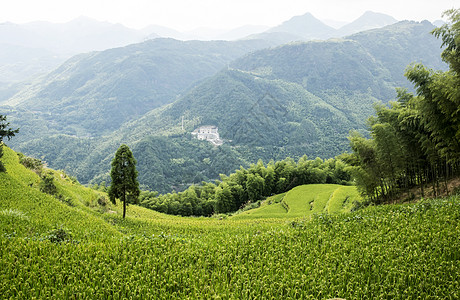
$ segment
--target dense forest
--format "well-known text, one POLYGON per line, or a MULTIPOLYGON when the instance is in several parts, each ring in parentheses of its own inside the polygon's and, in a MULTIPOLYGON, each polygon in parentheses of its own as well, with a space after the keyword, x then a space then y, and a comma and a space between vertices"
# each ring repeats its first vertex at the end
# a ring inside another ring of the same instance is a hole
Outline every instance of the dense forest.
POLYGON ((443 48, 442 58, 449 66, 449 71, 435 71, 420 64, 412 64, 406 69, 405 76, 416 88, 415 94, 399 88, 397 100, 388 107, 381 105, 376 105, 376 115, 368 119, 371 138, 366 138, 354 132, 349 138, 353 152, 347 159, 359 189, 374 202, 387 201, 396 197, 400 192, 407 191, 412 187, 419 186, 422 197, 424 196, 424 188, 427 183, 431 182, 434 196, 438 195, 443 191, 449 193, 447 183, 450 178, 460 173, 460 57, 459 53, 460 23, 460 10, 451 10, 446 13, 452 23, 435 29, 431 32, 442 41, 443 48))
POLYGON ((215 213, 224 213, 233 212, 246 206, 255 207, 259 204, 259 201, 269 196, 286 192, 299 185, 328 183, 339 184, 351 184, 351 178, 350 173, 346 171, 346 164, 339 159, 321 160, 323 159, 308 160, 305 155, 297 163, 291 158, 276 162, 272 161, 265 165, 261 160, 256 164, 252 164, 248 169, 242 168, 227 176, 222 174, 220 179, 214 182, 204 182, 199 185, 193 185, 183 192, 160 195, 155 192, 142 192, 140 196, 140 205, 160 212, 185 216, 196 215, 210 216, 215 213))
POLYGON ((416 94, 409 93, 406 89, 397 89, 397 102, 390 102, 390 107, 381 104, 375 105, 376 115, 368 118, 371 139, 364 137, 356 131, 349 136, 352 154, 345 153, 338 159, 324 161, 318 158, 310 162, 304 156, 296 164, 291 158, 265 166, 261 160, 247 169, 242 168, 229 176, 221 175, 221 180, 215 183, 204 183, 198 186, 193 185, 183 192, 158 196, 154 193, 145 192, 142 196, 142 205, 165 213, 185 215, 209 215, 216 212, 221 213, 231 212, 271 195, 282 193, 298 185, 317 183, 333 183, 346 184, 353 179, 361 192, 370 202, 377 203, 393 199, 403 191, 408 192, 411 187, 420 186, 421 196, 424 197, 424 186, 428 183, 432 183, 434 197, 443 191, 448 193, 448 179, 460 173, 460 96, 459 92, 460 80, 460 59, 458 53, 458 40, 460 28, 460 12, 455 10, 446 12, 453 24, 447 24, 432 31, 435 36, 441 39, 444 47, 442 58, 449 66, 449 71, 436 71, 428 69, 421 64, 412 64, 406 69, 405 77, 416 87, 416 94))
POLYGON ((380 101, 385 104, 396 95, 394 87, 410 85, 399 78, 406 65, 413 61, 421 61, 431 67, 442 68, 440 42, 428 32, 435 28, 430 22, 405 22, 335 40, 295 43, 245 54, 265 46, 264 41, 238 42, 183 42, 161 39, 121 48, 74 57, 42 81, 17 94, 4 111, 12 122, 22 128, 22 134, 10 143, 12 147, 26 154, 46 161, 50 167, 63 170, 77 177, 83 184, 109 182, 108 170, 112 156, 120 144, 128 144, 139 161, 140 184, 145 189, 161 192, 182 191, 190 185, 219 178, 219 173, 228 174, 241 166, 245 168, 261 159, 265 162, 272 160, 277 161, 290 157, 297 161, 304 155, 328 159, 350 149, 347 137, 351 129, 366 134, 365 119, 373 112, 372 103, 380 101), (193 140, 189 133, 199 125, 217 125, 225 144, 217 149, 207 142, 193 140), (121 87, 126 85, 135 81, 137 88, 127 94, 121 87), (143 113, 164 101, 173 103, 143 113), (179 77, 167 71, 171 68, 182 70, 179 77), (71 101, 73 110, 60 110, 71 101), (110 113, 113 108, 120 111, 124 116, 110 113), (184 130, 180 125, 184 117, 184 130), (130 102, 134 98, 143 100, 130 102))

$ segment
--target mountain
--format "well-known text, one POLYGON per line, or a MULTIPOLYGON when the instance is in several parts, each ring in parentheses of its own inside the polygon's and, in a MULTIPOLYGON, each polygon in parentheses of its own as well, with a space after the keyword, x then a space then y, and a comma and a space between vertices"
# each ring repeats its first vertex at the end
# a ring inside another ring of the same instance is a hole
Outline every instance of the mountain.
POLYGON ((324 21, 323 22, 316 18, 310 13, 305 14, 300 16, 296 16, 285 22, 264 32, 256 34, 248 35, 245 39, 266 39, 279 45, 295 41, 305 41, 318 39, 323 40, 334 38, 344 37, 351 34, 371 29, 380 28, 396 23, 398 21, 390 16, 384 14, 368 11, 354 21, 342 26, 338 30, 334 27, 324 24, 327 23, 332 25, 343 24, 343 22, 324 21))
POLYGON ((253 40, 249 41, 232 42, 218 41, 214 42, 192 41, 184 42, 171 39, 155 39, 138 44, 75 56, 42 79, 18 93, 5 103, 16 108, 31 111, 45 119, 48 124, 48 132, 58 132, 81 136, 98 136, 111 132, 125 122, 140 116, 152 109, 171 102, 179 95, 205 77, 213 75, 234 59, 248 52, 268 46, 266 42, 253 40))
MULTIPOLYGON (((311 157, 332 157, 349 149, 347 137, 351 129, 366 132, 366 119, 373 111, 373 103, 380 101, 385 103, 395 98, 395 87, 403 86, 410 88, 410 84, 401 77, 405 67, 413 61, 421 61, 434 68, 442 67, 440 42, 429 33, 434 27, 428 22, 401 22, 393 25, 349 36, 345 39, 296 43, 255 51, 236 59, 218 73, 181 92, 174 102, 147 112, 120 125, 119 129, 106 135, 95 138, 84 138, 63 134, 56 129, 52 132, 48 129, 57 119, 58 115, 51 117, 48 123, 38 122, 34 110, 19 106, 11 108, 6 114, 11 117, 10 121, 23 129, 22 134, 15 138, 13 146, 26 153, 46 160, 53 168, 62 169, 77 176, 82 183, 107 181, 110 161, 120 143, 128 143, 138 161, 138 170, 142 175, 141 182, 145 188, 166 192, 208 179, 216 179, 219 173, 225 173, 258 160, 279 160, 289 156, 295 159, 305 154, 311 157), (216 148, 208 142, 195 140, 190 133, 200 125, 216 125, 225 145, 216 148)), ((229 49, 231 43, 222 42, 229 49)), ((162 42, 156 39, 148 43, 162 42)))
POLYGON ((168 27, 157 25, 150 25, 140 30, 145 37, 145 39, 158 38, 156 37, 171 38, 178 40, 189 40, 196 39, 196 37, 195 36, 191 36, 184 33, 168 27))
POLYGON ((413 62, 421 62, 434 69, 445 69, 446 65, 442 61, 440 57, 440 42, 430 33, 435 27, 427 21, 421 22, 403 21, 383 28, 370 30, 339 39, 306 43, 299 43, 277 47, 272 49, 264 49, 247 55, 233 62, 231 67, 272 79, 281 79, 301 84, 310 91, 317 92, 337 88, 365 92, 368 87, 372 88, 376 86, 373 82, 378 78, 377 82, 381 85, 382 79, 387 85, 373 91, 374 95, 380 99, 388 101, 394 97, 394 87, 401 86, 410 87, 404 76, 404 71, 407 65, 413 62), (364 70, 373 70, 368 75, 364 70), (355 45, 353 49, 350 45, 355 45))
POLYGON ((48 73, 75 54, 124 46, 129 44, 141 42, 144 38, 143 34, 136 30, 128 28, 120 24, 113 24, 106 22, 101 22, 85 17, 80 17, 66 23, 54 23, 37 21, 24 24, 4 23, 0 24, 0 82, 11 84, 30 79, 48 73))
POLYGON ((285 32, 270 32, 266 31, 264 32, 250 35, 242 39, 242 40, 246 40, 259 39, 264 40, 275 45, 281 45, 289 43, 296 41, 300 41, 305 40, 300 36, 296 35, 285 32))
POLYGON ((441 48, 441 44, 439 40, 429 33, 436 27, 428 21, 417 22, 411 21, 403 21, 381 28, 375 29, 354 34, 346 38, 356 41, 365 47, 370 54, 378 60, 385 62, 385 68, 389 71, 391 76, 398 86, 407 86, 408 82, 404 76, 404 70, 408 64, 416 62, 421 63, 433 69, 446 70, 448 66, 440 59, 441 48))
POLYGON ((433 22, 433 25, 437 27, 440 27, 444 25, 445 23, 446 25, 446 22, 442 20, 437 20, 433 22))
POLYGON ((292 35, 299 36, 306 40, 317 39, 326 39, 333 36, 335 32, 335 29, 325 24, 316 18, 310 13, 305 14, 300 16, 296 16, 287 21, 286 21, 279 25, 268 30, 268 32, 280 32, 287 33, 292 35))
POLYGON ((370 11, 366 11, 364 14, 354 21, 342 27, 338 30, 338 36, 345 36, 364 31, 377 28, 380 28, 399 22, 391 16, 384 14, 370 11))

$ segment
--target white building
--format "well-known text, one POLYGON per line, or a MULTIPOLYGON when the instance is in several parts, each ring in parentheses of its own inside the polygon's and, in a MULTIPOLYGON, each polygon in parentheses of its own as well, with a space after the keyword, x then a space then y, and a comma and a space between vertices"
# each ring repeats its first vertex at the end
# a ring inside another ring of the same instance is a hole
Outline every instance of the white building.
POLYGON ((204 125, 206 126, 201 126, 196 129, 192 132, 192 135, 196 136, 197 139, 202 140, 206 140, 212 143, 217 146, 221 145, 224 143, 223 142, 220 138, 218 131, 218 127, 211 125, 204 125))

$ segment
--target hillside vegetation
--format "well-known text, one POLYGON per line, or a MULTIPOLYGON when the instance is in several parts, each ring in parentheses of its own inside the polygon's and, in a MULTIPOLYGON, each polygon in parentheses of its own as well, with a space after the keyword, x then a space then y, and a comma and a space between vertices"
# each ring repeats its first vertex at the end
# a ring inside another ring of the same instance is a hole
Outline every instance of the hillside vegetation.
POLYGON ((51 167, 64 170, 74 175, 83 183, 107 181, 108 168, 111 156, 122 142, 128 144, 139 161, 139 168, 144 176, 140 179, 145 188, 165 193, 175 190, 182 190, 190 184, 217 178, 219 173, 227 174, 241 165, 245 167, 259 159, 266 161, 284 159, 289 156, 296 160, 305 154, 312 158, 319 157, 326 158, 333 157, 349 149, 347 135, 351 129, 366 133, 365 119, 373 112, 373 102, 387 102, 395 97, 394 87, 410 85, 401 76, 406 65, 414 61, 421 61, 436 68, 444 67, 440 57, 440 42, 428 32, 434 28, 430 23, 402 22, 384 28, 350 36, 345 39, 292 44, 262 50, 242 56, 248 52, 262 46, 263 42, 251 41, 256 44, 213 42, 181 42, 170 40, 158 40, 75 58, 56 72, 55 76, 66 74, 66 80, 57 81, 53 79, 44 85, 38 84, 39 94, 30 89, 16 97, 25 97, 21 103, 5 111, 22 130, 22 136, 13 143, 14 148, 27 154, 47 161, 51 167), (205 142, 197 143, 187 134, 200 125, 217 125, 225 146, 216 150, 205 142), (205 68, 209 70, 199 83, 187 89, 197 77, 191 73, 205 68), (69 108, 67 99, 76 102, 72 109, 78 112, 77 117, 59 110, 64 104, 69 108), (156 73, 159 57, 172 64, 160 68, 169 74, 156 73), (173 103, 151 110, 161 95, 163 103, 173 103), (115 74, 121 74, 118 81, 99 81, 100 78, 116 78, 115 74), (120 91, 115 100, 104 91, 120 91), (97 138, 80 137, 89 132, 97 138), (170 68, 178 69, 177 74, 169 72, 170 68), (46 111, 51 108, 51 114, 36 111, 46 111), (119 126, 119 130, 108 133, 119 126), (127 85, 137 88, 126 89, 127 85), (41 114, 45 119, 37 118, 41 114))
POLYGON ((266 42, 254 40, 250 41, 234 42, 217 41, 209 42, 192 41, 184 42, 171 39, 156 39, 123 47, 77 55, 68 60, 58 68, 38 80, 9 99, 5 104, 15 107, 14 116, 18 118, 17 123, 24 129, 24 141, 31 137, 28 132, 36 126, 35 130, 46 128, 40 135, 47 136, 53 133, 62 133, 75 136, 101 136, 118 129, 121 124, 136 118, 153 109, 172 102, 180 95, 203 79, 216 73, 232 60, 251 51, 269 46, 266 42), (35 122, 28 120, 31 114, 35 122))
POLYGON ((452 22, 435 29, 432 33, 442 41, 444 49, 441 56, 450 68, 446 71, 434 70, 420 63, 414 64, 406 69, 405 76, 415 85, 416 93, 410 93, 406 90, 399 88, 396 102, 391 103, 390 107, 380 105, 375 107, 376 116, 368 119, 371 139, 368 139, 355 132, 349 137, 353 153, 346 159, 352 167, 352 171, 358 187, 363 194, 376 203, 392 200, 404 191, 414 199, 415 195, 409 189, 418 186, 423 198, 425 193, 424 189, 431 183, 435 196, 445 193, 449 194, 448 181, 460 174, 460 96, 459 92, 460 80, 460 57, 459 53, 460 21, 460 10, 451 9, 445 13, 452 22))
MULTIPOLYGON (((273 218, 273 214, 267 214, 267 218, 250 219, 237 216, 221 220, 214 218, 189 218, 168 216, 135 206, 129 206, 126 220, 121 219, 120 207, 88 204, 104 194, 83 187, 60 172, 52 171, 58 193, 70 198, 67 204, 53 196, 39 192, 39 176, 19 163, 19 155, 5 147, 4 162, 7 172, 0 174, 0 292, 3 297, 14 299, 35 298, 130 298, 134 299, 207 298, 296 298, 311 299, 339 297, 349 299, 389 298, 393 299, 428 298, 459 298, 460 282, 460 247, 457 224, 460 217, 460 198, 439 199, 412 204, 371 207, 351 213, 333 214, 322 213, 300 218, 273 218)), ((301 186, 283 196, 294 208, 294 203, 301 203, 298 196, 312 200, 307 191, 322 194, 316 199, 322 201, 332 194, 332 198, 341 191, 333 186, 301 186)))
POLYGON ((330 184, 311 184, 296 187, 286 193, 276 195, 268 198, 263 202, 259 208, 252 209, 235 215, 233 219, 273 218, 283 218, 310 217, 316 214, 330 214, 350 212, 353 207, 358 207, 363 200, 354 186, 345 186, 330 184))

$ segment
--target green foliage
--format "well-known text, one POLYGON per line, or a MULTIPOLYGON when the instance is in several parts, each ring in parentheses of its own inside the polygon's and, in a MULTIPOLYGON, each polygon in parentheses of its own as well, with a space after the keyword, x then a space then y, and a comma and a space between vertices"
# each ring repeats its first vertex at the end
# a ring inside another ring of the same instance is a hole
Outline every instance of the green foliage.
POLYGON ((3 144, 3 139, 6 138, 9 140, 13 137, 15 136, 15 134, 19 132, 19 129, 15 129, 9 128, 9 124, 11 123, 6 122, 6 116, 4 115, 0 115, 0 145, 3 144))
POLYGON ((49 172, 47 172, 41 176, 41 181, 40 179, 39 187, 40 191, 51 195, 56 195, 57 193, 57 188, 55 184, 54 183, 54 178, 53 173, 49 172))
POLYGON ((146 192, 142 194, 140 204, 145 207, 164 213, 186 216, 193 215, 197 216, 201 215, 208 216, 214 213, 228 213, 237 211, 250 203, 255 203, 272 195, 286 192, 298 185, 331 183, 338 184, 349 184, 351 180, 351 174, 347 171, 344 163, 338 159, 320 160, 322 159, 308 160, 305 155, 297 163, 289 158, 275 163, 271 162, 266 165, 260 160, 246 169, 242 167, 228 176, 221 175, 221 181, 216 182, 216 184, 204 182, 200 185, 193 185, 183 192, 158 195, 158 193, 150 193, 146 192))
MULTIPOLYGON (((252 53, 233 62, 228 70, 222 70, 228 62, 247 52, 247 41, 234 43, 209 42, 183 42, 160 40, 76 58, 54 75, 60 79, 65 68, 65 80, 52 82, 41 90, 40 99, 31 99, 21 107, 15 106, 9 113, 27 134, 14 140, 15 148, 29 155, 43 158, 52 168, 63 169, 76 176, 83 184, 108 182, 111 156, 123 142, 129 145, 138 159, 139 181, 143 188, 161 192, 182 191, 190 185, 219 178, 219 174, 228 174, 240 166, 247 167, 258 159, 278 161, 290 157, 296 160, 303 156, 329 158, 349 150, 347 136, 350 130, 366 131, 365 119, 373 112, 372 104, 380 100, 384 102, 394 98, 394 87, 410 85, 402 75, 405 66, 414 61, 422 61, 432 66, 442 68, 439 43, 429 32, 435 27, 427 23, 401 22, 391 26, 351 36, 343 40, 291 44, 252 53), (203 123, 218 126, 225 145, 216 149, 208 143, 195 141, 187 134, 203 123), (196 76, 209 60, 222 62, 203 76, 196 76), (165 101, 175 102, 153 110, 148 107, 164 96, 165 101), (183 116, 185 131, 180 127, 183 116), (47 108, 53 112, 51 117, 47 115, 47 108), (103 66, 104 72, 99 72, 98 65, 103 66), (214 55, 223 51, 224 56, 214 55), (64 102, 55 104, 54 99, 64 102)), ((257 49, 255 43, 249 48, 257 49)))
MULTIPOLYGON (((61 193, 74 196, 77 207, 71 207, 29 185, 30 181, 39 180, 38 175, 20 164, 17 154, 5 146, 4 161, 9 173, 0 173, 0 279, 0 292, 3 298, 13 299, 46 298, 100 298, 167 299, 176 298, 209 299, 220 298, 237 299, 254 298, 281 299, 288 298, 317 299, 338 297, 348 299, 384 298, 389 299, 454 299, 460 297, 460 242, 458 230, 458 221, 460 217, 460 197, 439 199, 406 205, 392 205, 368 207, 353 213, 328 214, 324 211, 304 218, 277 218, 271 215, 253 220, 223 215, 218 218, 184 218, 166 215, 133 205, 127 218, 121 217, 121 207, 111 206, 115 213, 101 213, 83 205, 80 201, 95 199, 104 193, 86 188, 60 176, 54 177, 61 193)), ((284 201, 283 194, 272 197, 270 205, 262 204, 258 209, 274 207, 284 201)), ((294 207, 294 201, 304 196, 299 187, 288 201, 294 207)), ((336 186, 331 199, 345 195, 340 189, 349 187, 336 186)), ((194 193, 210 193, 211 185, 194 193)), ((313 185, 312 195, 323 190, 313 185)), ((252 171, 264 170, 258 163, 252 171)), ((191 191, 188 196, 191 200, 194 196, 191 191)))
POLYGON ((452 10, 447 12, 451 22, 433 31, 436 36, 441 38, 445 47, 442 56, 443 60, 449 64, 449 70, 444 72, 431 70, 420 64, 411 65, 406 71, 406 76, 415 86, 417 95, 415 96, 402 89, 398 90, 398 102, 392 103, 390 107, 380 106, 375 107, 377 117, 369 118, 369 123, 372 139, 369 140, 355 133, 349 137, 354 154, 348 158, 359 189, 372 202, 388 201, 393 199, 403 191, 408 192, 413 186, 419 186, 424 197, 424 186, 431 181, 435 198, 439 193, 449 193, 447 182, 449 178, 459 173, 460 157, 460 101, 459 56, 457 41, 460 36, 460 10, 452 10))
POLYGON ((40 160, 35 158, 26 156, 21 153, 18 153, 19 158, 19 162, 27 168, 32 170, 39 175, 41 175, 43 168, 44 163, 40 160))
POLYGON ((119 148, 115 154, 115 157, 112 162, 112 166, 110 174, 112 181, 108 191, 109 198, 115 205, 118 198, 123 204, 123 218, 125 218, 126 212, 126 207, 128 203, 138 203, 138 198, 140 193, 139 186, 137 179, 136 161, 129 147, 123 144, 119 148))
MULTIPOLYGON (((101 233, 117 236, 118 232, 110 227, 104 220, 100 219, 100 213, 98 208, 93 209, 85 206, 84 201, 96 201, 100 194, 71 181, 60 172, 47 170, 46 174, 51 177, 50 172, 56 175, 52 181, 59 193, 52 195, 39 191, 42 180, 36 173, 20 164, 18 155, 8 147, 4 147, 4 154, 3 161, 9 172, 0 174, 0 221, 0 236, 13 233, 28 238, 37 238, 47 235, 49 231, 63 226, 73 232, 73 236, 78 240, 101 237, 101 233)), ((110 210, 120 211, 118 207, 109 206, 110 210)))
POLYGON ((68 242, 72 241, 72 235, 70 231, 66 229, 61 227, 62 228, 56 228, 50 231, 45 237, 45 239, 49 240, 50 242, 60 244, 58 243, 68 242))
POLYGON ((3 143, 3 139, 6 138, 9 140, 17 133, 19 132, 19 129, 12 130, 14 129, 8 127, 9 125, 10 124, 6 122, 6 116, 0 114, 0 172, 5 172, 6 170, 1 160, 1 159, 3 155, 3 148, 4 144, 3 143))
POLYGON ((312 299, 340 297, 348 299, 379 298, 401 299, 458 297, 459 277, 459 241, 455 221, 459 216, 459 198, 453 198, 420 204, 371 207, 354 213, 333 216, 325 214, 317 214, 311 219, 297 219, 290 222, 235 220, 230 217, 206 220, 195 218, 164 219, 156 222, 139 218, 119 222, 125 231, 123 238, 114 238, 104 242, 86 240, 79 243, 62 243, 58 246, 49 242, 6 235, 0 236, 1 276, 0 291, 5 298, 42 298, 50 294, 60 298, 75 296, 82 298, 99 298, 122 297, 163 299, 174 298, 290 298, 312 299))
POLYGON ((171 102, 179 95, 204 78, 211 76, 224 67, 232 60, 250 51, 269 46, 265 41, 237 41, 233 42, 221 41, 179 41, 171 39, 152 39, 147 41, 123 47, 74 56, 34 85, 8 100, 19 108, 18 115, 22 115, 20 125, 25 131, 30 132, 30 139, 39 132, 25 115, 33 111, 34 119, 47 124, 46 131, 39 134, 43 137, 53 133, 69 134, 75 136, 101 136, 112 132, 117 129, 124 123, 142 115, 151 110, 171 102), (25 108, 26 112, 21 111, 25 108))

